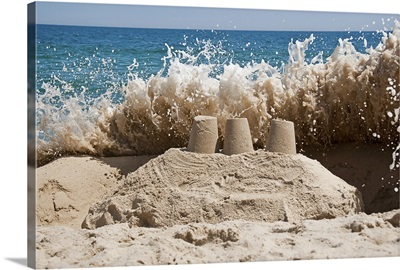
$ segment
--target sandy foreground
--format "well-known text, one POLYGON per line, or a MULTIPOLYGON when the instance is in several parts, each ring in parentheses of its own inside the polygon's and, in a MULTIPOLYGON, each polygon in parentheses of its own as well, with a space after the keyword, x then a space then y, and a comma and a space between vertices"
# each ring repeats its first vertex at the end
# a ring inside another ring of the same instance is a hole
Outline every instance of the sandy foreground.
POLYGON ((203 155, 190 153, 181 149, 171 149, 159 156, 97 158, 87 157, 73 157, 61 158, 37 169, 37 198, 36 219, 38 224, 36 242, 37 268, 57 268, 202 263, 322 259, 400 256, 400 239, 398 194, 386 186, 382 186, 380 171, 390 177, 382 164, 369 168, 365 164, 382 156, 377 149, 354 146, 353 159, 340 148, 331 151, 319 162, 302 154, 290 155, 271 153, 260 150, 251 153, 229 156, 219 154, 203 155), (378 180, 364 179, 369 175, 377 174, 378 180), (369 195, 364 190, 374 190, 369 195), (369 211, 376 208, 383 211, 369 211))

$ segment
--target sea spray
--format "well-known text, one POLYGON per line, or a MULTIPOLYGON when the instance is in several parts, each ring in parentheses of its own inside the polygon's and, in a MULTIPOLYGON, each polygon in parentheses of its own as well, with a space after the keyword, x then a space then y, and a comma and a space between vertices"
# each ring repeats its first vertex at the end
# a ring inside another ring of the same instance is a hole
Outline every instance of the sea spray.
MULTIPOLYGON (((163 58, 164 66, 158 73, 147 78, 135 73, 138 63, 134 60, 129 69, 129 75, 126 83, 112 82, 106 92, 93 96, 83 85, 79 88, 54 76, 53 83, 44 83, 37 96, 38 161, 42 163, 59 156, 68 154, 117 155, 159 154, 172 147, 183 147, 187 145, 193 118, 197 115, 217 116, 220 139, 223 143, 224 126, 227 118, 244 116, 248 119, 255 148, 263 148, 266 142, 271 119, 278 118, 294 121, 299 149, 304 145, 326 145, 345 142, 384 143, 393 153, 392 169, 398 166, 399 138, 399 49, 400 45, 399 22, 392 32, 384 35, 380 44, 374 48, 370 47, 365 53, 358 52, 349 39, 338 40, 339 45, 324 62, 321 51, 308 64, 306 56, 308 46, 319 41, 312 35, 302 41, 290 42, 288 46, 289 59, 280 69, 262 60, 241 65, 228 60, 230 56, 221 43, 214 46, 208 42, 198 41, 204 47, 199 51, 189 47, 186 51, 172 48, 166 44, 168 54, 163 58), (224 55, 223 60, 215 60, 217 55, 224 55)), ((113 64, 105 58, 104 65, 113 64)))

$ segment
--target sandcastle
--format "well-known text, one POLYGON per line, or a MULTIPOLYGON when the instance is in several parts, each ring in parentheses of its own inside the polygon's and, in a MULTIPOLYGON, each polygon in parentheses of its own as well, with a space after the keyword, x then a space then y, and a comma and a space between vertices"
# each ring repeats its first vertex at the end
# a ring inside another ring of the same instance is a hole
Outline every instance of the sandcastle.
POLYGON ((218 128, 217 121, 216 117, 208 116, 196 116, 193 123, 188 146, 188 151, 192 152, 208 154, 214 153, 218 151, 218 128))
POLYGON ((296 154, 296 147, 295 136, 294 123, 290 121, 280 120, 275 119, 272 120, 270 129, 266 145, 266 150, 272 152, 279 152, 287 154, 296 154))
MULTIPOLYGON (((208 116, 195 116, 187 149, 191 152, 209 154, 219 152, 218 145, 218 126, 216 117, 208 116)), ((230 118, 226 120, 223 153, 227 155, 234 155, 254 151, 250 130, 247 118, 230 118)), ((283 153, 288 154, 296 154, 296 148, 294 124, 293 122, 284 120, 275 119, 271 121, 271 125, 265 149, 266 151, 283 153)))

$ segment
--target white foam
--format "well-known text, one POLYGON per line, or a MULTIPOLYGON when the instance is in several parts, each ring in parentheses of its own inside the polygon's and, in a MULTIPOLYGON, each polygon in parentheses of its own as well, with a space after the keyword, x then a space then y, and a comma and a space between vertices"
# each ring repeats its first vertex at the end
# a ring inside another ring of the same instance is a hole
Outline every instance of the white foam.
MULTIPOLYGON (((167 45, 167 53, 164 58, 164 68, 146 80, 135 73, 137 62, 128 67, 131 74, 127 83, 118 88, 124 99, 121 105, 113 103, 111 98, 115 93, 113 87, 100 97, 88 99, 85 89, 76 95, 69 84, 54 78, 58 85, 44 84, 45 93, 38 96, 37 108, 39 119, 37 130, 41 135, 38 145, 40 152, 52 155, 67 153, 86 153, 96 155, 146 154, 161 153, 171 147, 183 147, 187 145, 194 115, 208 115, 218 117, 219 134, 224 134, 226 118, 245 117, 248 121, 255 148, 264 147, 271 119, 280 118, 294 122, 299 145, 327 144, 352 141, 365 142, 381 141, 399 144, 399 93, 397 89, 399 81, 400 25, 397 21, 393 33, 383 34, 382 42, 376 47, 367 49, 365 53, 358 52, 349 40, 339 40, 337 47, 324 64, 321 51, 310 63, 306 62, 307 47, 318 40, 312 35, 303 41, 292 42, 288 45, 289 59, 282 69, 273 66, 263 61, 257 63, 249 61, 244 67, 228 61, 213 63, 213 55, 226 53, 221 44, 215 45, 199 40, 204 49, 196 54, 185 51, 175 50, 167 45), (199 57, 210 60, 208 64, 196 64, 199 57), (224 68, 220 75, 216 76, 214 72, 216 66, 224 68), (52 99, 63 105, 58 107, 50 105, 52 99), (72 96, 66 97, 60 93, 70 91, 72 96)), ((393 169, 396 162, 398 147, 393 149, 393 169)))

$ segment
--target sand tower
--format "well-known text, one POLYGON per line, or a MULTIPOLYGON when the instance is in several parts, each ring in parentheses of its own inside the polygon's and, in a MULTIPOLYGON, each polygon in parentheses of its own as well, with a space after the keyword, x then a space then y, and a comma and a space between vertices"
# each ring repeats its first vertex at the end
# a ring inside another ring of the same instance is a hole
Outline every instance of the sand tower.
POLYGON ((266 150, 273 152, 279 152, 289 154, 296 154, 295 132, 294 127, 294 123, 290 121, 280 120, 272 120, 271 126, 266 144, 266 150))
POLYGON ((208 154, 214 153, 218 151, 218 147, 217 143, 218 139, 218 131, 217 118, 210 116, 196 116, 193 123, 189 141, 188 146, 188 151, 192 152, 208 154))
POLYGON ((252 142, 251 135, 247 118, 230 118, 232 119, 227 119, 225 128, 225 132, 223 153, 227 155, 239 154, 241 153, 250 152, 254 151, 252 142))

